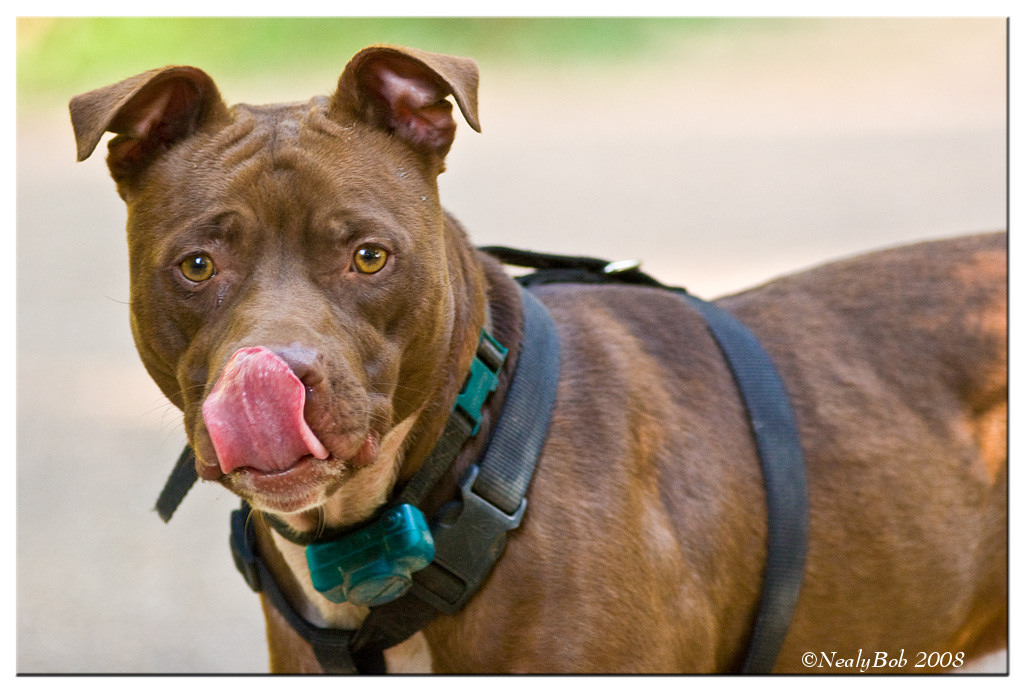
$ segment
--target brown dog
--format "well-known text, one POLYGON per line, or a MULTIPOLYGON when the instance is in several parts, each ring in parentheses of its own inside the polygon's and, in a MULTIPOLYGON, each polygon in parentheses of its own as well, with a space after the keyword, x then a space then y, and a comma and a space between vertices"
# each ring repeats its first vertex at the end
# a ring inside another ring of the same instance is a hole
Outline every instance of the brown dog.
MULTIPOLYGON (((248 501, 259 516, 273 515, 299 531, 351 525, 369 518, 413 475, 438 439, 486 324, 517 355, 523 317, 517 287, 494 260, 476 251, 439 202, 436 182, 455 134, 449 94, 475 130, 477 67, 470 60, 393 47, 370 47, 349 62, 333 96, 290 105, 227 107, 209 76, 193 67, 162 68, 77 97, 70 104, 80 160, 89 156, 107 130, 115 133, 107 162, 128 209, 132 330, 146 370, 183 414, 200 478, 218 481, 248 501)), ((719 301, 756 333, 771 354, 791 395, 806 460, 810 505, 810 539, 803 588, 775 672, 848 671, 862 659, 905 660, 870 670, 919 672, 952 667, 1005 645, 1007 633, 1007 357, 1006 236, 996 234, 906 247, 831 264, 719 301)), ((437 618, 412 639, 386 652, 391 671, 484 672, 711 672, 736 670, 751 634, 765 560, 765 490, 747 419, 728 369, 697 312, 668 291, 642 287, 561 285, 536 289, 558 326, 562 372, 549 436, 528 494, 528 510, 489 579, 459 614, 437 618)), ((328 601, 312 588, 302 549, 257 520, 258 544, 292 603, 311 623, 354 628, 367 608, 328 601)), ((310 648, 265 601, 272 670, 319 671, 310 648)), ((508 384, 506 372, 484 410, 482 425, 423 509, 428 516, 449 496, 495 425, 508 384)))

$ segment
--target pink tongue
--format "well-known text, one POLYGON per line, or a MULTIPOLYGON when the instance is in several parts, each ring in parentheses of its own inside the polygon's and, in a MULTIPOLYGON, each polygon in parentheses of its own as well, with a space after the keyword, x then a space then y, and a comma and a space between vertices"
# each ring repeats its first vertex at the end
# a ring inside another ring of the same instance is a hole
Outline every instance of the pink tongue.
POLYGON ((223 472, 227 473, 239 467, 249 467, 266 472, 287 470, 308 454, 320 459, 328 458, 329 453, 304 420, 305 387, 284 361, 270 350, 262 347, 241 348, 232 356, 203 406, 203 417, 223 472))

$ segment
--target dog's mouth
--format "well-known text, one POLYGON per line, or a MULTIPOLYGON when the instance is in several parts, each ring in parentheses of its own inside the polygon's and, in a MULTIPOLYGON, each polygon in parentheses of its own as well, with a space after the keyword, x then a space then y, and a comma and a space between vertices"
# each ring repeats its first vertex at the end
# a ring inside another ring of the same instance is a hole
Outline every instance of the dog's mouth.
POLYGON ((380 452, 380 435, 372 430, 355 430, 345 433, 323 433, 320 438, 306 419, 306 386, 281 357, 265 347, 249 347, 238 350, 228 361, 202 407, 202 417, 217 465, 207 471, 237 493, 266 510, 287 513, 308 509, 320 503, 353 469, 373 464, 380 452))

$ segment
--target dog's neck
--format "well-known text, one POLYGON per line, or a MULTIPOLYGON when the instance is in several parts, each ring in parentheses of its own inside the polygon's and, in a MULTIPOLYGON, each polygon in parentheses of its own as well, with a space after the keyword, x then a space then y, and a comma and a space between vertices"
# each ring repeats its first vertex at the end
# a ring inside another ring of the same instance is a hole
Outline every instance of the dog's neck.
POLYGON ((450 284, 452 315, 451 338, 445 361, 432 364, 445 375, 443 381, 418 414, 419 418, 409 433, 400 464, 394 464, 400 470, 397 481, 406 481, 418 470, 440 436, 476 351, 480 331, 484 326, 490 310, 488 296, 490 281, 464 231, 455 219, 445 215, 445 231, 448 280, 450 284))

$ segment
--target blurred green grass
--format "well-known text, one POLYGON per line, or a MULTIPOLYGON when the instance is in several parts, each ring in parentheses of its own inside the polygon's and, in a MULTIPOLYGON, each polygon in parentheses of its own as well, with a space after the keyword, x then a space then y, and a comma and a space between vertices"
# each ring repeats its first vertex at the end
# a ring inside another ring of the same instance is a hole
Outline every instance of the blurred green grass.
POLYGON ((223 77, 273 80, 324 69, 336 74, 354 52, 371 43, 388 42, 525 66, 556 66, 565 59, 603 61, 647 58, 691 36, 732 29, 755 20, 700 18, 267 18, 252 17, 168 18, 110 17, 20 18, 17 22, 17 80, 19 105, 31 105, 87 90, 157 66, 168 64, 194 64, 223 77))

